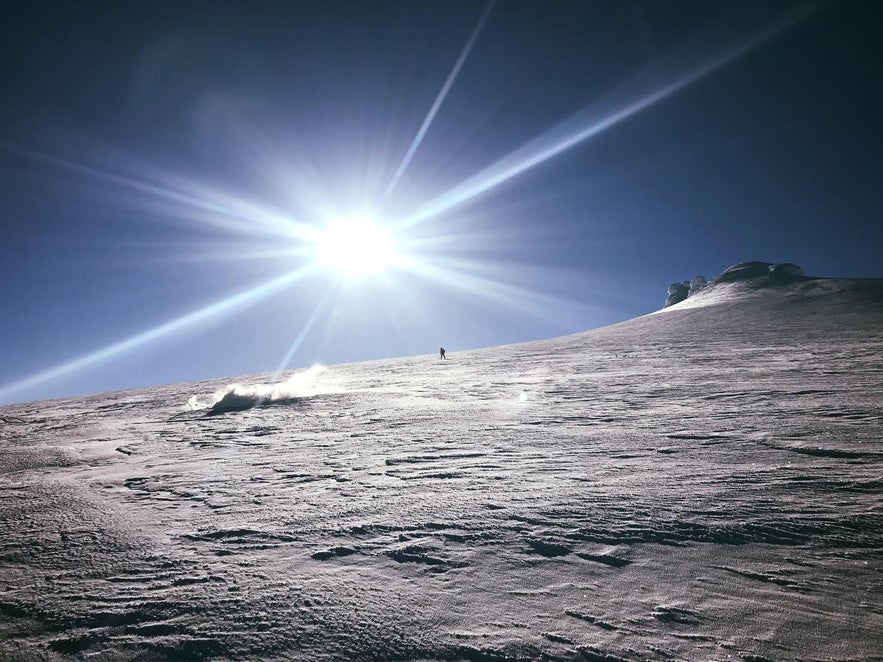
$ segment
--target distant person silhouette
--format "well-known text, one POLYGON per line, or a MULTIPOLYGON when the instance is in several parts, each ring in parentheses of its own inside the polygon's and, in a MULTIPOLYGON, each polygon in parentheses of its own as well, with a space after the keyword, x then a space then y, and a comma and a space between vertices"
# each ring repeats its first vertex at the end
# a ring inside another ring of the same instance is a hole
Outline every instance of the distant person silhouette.
POLYGON ((440 359, 446 359, 445 350, 442 346, 439 351, 440 355, 440 359))

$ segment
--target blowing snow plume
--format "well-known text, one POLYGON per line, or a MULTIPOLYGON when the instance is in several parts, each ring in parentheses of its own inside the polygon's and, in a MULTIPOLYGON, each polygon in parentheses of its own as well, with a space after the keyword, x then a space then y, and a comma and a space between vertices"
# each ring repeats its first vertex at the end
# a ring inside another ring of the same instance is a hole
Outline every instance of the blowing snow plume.
POLYGON ((317 393, 317 378, 325 371, 325 367, 317 364, 302 372, 297 373, 284 382, 276 384, 260 384, 247 386, 239 384, 230 385, 225 390, 217 392, 213 397, 213 402, 209 409, 209 414, 217 414, 234 411, 239 411, 256 407, 290 403, 317 393))

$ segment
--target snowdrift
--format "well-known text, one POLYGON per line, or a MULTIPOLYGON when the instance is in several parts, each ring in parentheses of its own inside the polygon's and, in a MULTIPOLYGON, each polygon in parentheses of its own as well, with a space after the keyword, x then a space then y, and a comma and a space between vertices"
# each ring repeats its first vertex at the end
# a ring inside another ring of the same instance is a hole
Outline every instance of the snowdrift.
POLYGON ((215 381, 0 408, 0 659, 183 659, 608 660, 731 660, 822 661, 879 659, 883 644, 883 281, 813 278, 786 271, 784 278, 755 265, 732 270, 658 313, 572 336, 456 354, 442 365, 434 355, 317 368, 310 378, 243 377, 238 387, 215 381), (213 416, 200 414, 290 400, 299 404, 213 416), (207 403, 194 415, 181 415, 182 404, 195 394, 207 403))

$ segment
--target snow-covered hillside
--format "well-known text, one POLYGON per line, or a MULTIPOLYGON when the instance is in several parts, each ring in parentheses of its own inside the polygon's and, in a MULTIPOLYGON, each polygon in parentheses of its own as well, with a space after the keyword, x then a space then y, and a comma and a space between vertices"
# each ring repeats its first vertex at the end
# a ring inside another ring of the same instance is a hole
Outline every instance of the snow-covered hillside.
POLYGON ((563 338, 476 351, 327 367, 295 378, 253 375, 233 391, 224 382, 203 382, 0 408, 0 659, 172 659, 621 660, 862 660, 883 658, 883 280, 786 279, 744 275, 712 282, 681 303, 625 323, 563 338), (234 411, 210 407, 232 391, 238 409, 251 393, 263 406, 234 411))

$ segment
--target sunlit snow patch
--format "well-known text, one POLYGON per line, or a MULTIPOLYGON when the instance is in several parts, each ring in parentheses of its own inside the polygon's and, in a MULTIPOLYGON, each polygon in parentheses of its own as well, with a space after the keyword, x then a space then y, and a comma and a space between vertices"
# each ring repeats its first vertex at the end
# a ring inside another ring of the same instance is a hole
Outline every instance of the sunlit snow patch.
POLYGON ((264 384, 250 385, 232 384, 225 389, 214 394, 212 403, 209 408, 209 413, 213 414, 243 410, 255 407, 291 403, 301 398, 317 394, 321 390, 317 381, 319 376, 327 369, 323 366, 317 364, 306 370, 295 374, 284 382, 276 384, 264 384))

